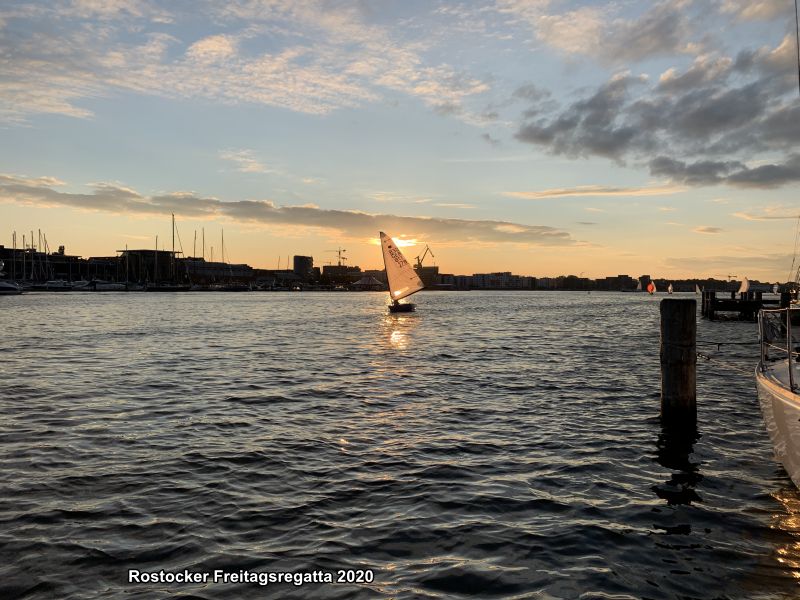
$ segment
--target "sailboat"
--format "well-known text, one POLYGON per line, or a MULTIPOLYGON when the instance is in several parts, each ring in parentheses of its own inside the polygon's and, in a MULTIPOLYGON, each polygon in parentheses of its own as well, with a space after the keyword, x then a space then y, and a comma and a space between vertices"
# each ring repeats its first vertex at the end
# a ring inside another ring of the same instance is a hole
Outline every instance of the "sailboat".
POLYGON ((737 293, 739 294, 746 293, 748 292, 749 288, 749 280, 745 277, 744 276, 740 286, 740 287, 737 293))
POLYGON ((760 406, 768 434, 772 442, 776 458, 782 463, 793 482, 800 487, 800 375, 796 358, 798 340, 796 332, 800 321, 800 311, 796 308, 772 309, 762 309, 759 313, 759 334, 761 349, 761 359, 755 373, 760 406))
POLYGON ((640 279, 637 283, 637 285, 635 291, 638 292, 642 292, 642 284, 640 279))
POLYGON ((701 294, 701 290, 702 291, 699 285, 697 283, 695 286, 695 294, 701 294))
POLYGON ((667 292, 668 294, 672 294, 673 292, 673 285, 670 283, 667 288, 667 292))
POLYGON ((653 295, 657 290, 655 284, 652 280, 648 283, 646 290, 647 289, 648 294, 653 295))
POLYGON ((393 240, 385 232, 380 232, 380 238, 382 250, 392 304, 389 305, 389 312, 412 312, 416 306, 412 303, 400 303, 399 301, 419 291, 424 288, 424 284, 403 255, 393 240))

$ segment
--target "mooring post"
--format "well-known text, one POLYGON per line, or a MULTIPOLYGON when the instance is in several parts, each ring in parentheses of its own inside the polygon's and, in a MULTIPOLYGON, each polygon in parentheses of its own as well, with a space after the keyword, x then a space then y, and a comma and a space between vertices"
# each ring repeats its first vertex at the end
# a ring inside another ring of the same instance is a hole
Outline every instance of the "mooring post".
POLYGON ((716 316, 716 291, 710 291, 707 299, 708 302, 706 315, 709 320, 715 320, 716 316))
POLYGON ((781 292, 780 297, 780 308, 788 308, 791 304, 791 292, 781 292))
POLYGON ((696 299, 663 299, 660 304, 661 326, 661 344, 660 351, 661 373, 661 420, 680 425, 692 426, 696 425, 696 299))

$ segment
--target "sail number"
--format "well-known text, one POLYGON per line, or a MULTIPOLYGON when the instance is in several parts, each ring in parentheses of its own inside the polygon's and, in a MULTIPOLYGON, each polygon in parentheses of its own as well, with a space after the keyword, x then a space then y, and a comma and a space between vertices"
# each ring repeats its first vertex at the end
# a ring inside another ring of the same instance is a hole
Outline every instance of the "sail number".
POLYGON ((389 246, 389 253, 395 262, 400 266, 407 264, 407 261, 397 248, 393 246, 389 246))

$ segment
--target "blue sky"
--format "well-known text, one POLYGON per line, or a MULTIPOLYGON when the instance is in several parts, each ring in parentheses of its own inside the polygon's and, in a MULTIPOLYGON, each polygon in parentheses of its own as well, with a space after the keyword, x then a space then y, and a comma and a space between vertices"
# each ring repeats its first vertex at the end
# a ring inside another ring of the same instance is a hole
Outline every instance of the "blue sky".
POLYGON ((408 243, 411 257, 429 243, 443 272, 467 273, 506 270, 532 275, 646 273, 664 277, 741 275, 775 281, 789 276, 798 212, 800 109, 793 5, 785 1, 572 2, 553 0, 496 0, 492 2, 380 2, 241 0, 226 3, 59 0, 43 3, 5 2, 0 9, 0 243, 41 227, 51 243, 83 255, 106 255, 127 245, 147 247, 170 236, 169 213, 176 213, 185 252, 191 253, 193 235, 205 229, 208 247, 225 232, 227 256, 256 266, 273 267, 290 254, 311 254, 319 265, 335 259, 332 249, 345 246, 352 261, 366 268, 381 266, 376 234, 382 229, 408 243))

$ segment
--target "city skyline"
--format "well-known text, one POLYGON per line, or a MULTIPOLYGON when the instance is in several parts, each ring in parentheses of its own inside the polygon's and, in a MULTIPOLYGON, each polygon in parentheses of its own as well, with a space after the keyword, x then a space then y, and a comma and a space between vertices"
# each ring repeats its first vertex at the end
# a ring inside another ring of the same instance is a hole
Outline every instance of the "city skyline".
POLYGON ((755 2, 667 0, 644 6, 634 3, 499 0, 474 4, 238 1, 221 6, 210 3, 66 0, 54 3, 9 2, 0 9, 0 49, 9 67, 0 79, 0 224, 0 243, 11 246, 11 233, 42 229, 70 253, 89 256, 170 239, 170 213, 178 218, 184 251, 191 247, 193 234, 205 228, 207 244, 216 248, 223 228, 228 259, 271 270, 286 255, 313 255, 318 265, 337 261, 333 249, 344 247, 353 264, 382 269, 377 231, 390 233, 411 260, 429 244, 443 272, 510 272, 545 277, 571 273, 593 278, 622 273, 651 273, 673 278, 742 276, 765 281, 785 281, 792 265, 798 212, 800 110, 793 6, 773 0, 755 2))

